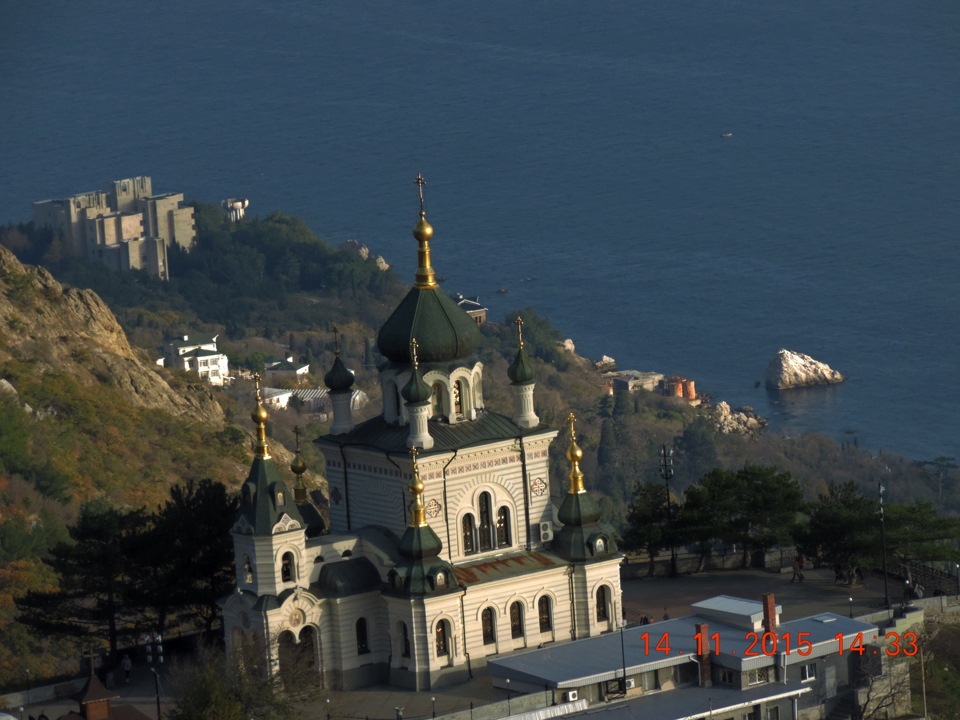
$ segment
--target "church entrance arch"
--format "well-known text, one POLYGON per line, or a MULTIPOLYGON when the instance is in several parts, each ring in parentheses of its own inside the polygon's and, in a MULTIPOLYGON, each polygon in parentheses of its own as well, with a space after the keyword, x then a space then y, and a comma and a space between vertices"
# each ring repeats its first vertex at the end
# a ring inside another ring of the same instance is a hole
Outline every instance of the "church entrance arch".
POLYGON ((278 650, 279 672, 282 678, 294 682, 308 679, 319 674, 321 669, 319 659, 319 635, 311 625, 302 629, 298 638, 293 632, 288 630, 281 633, 278 639, 278 650))

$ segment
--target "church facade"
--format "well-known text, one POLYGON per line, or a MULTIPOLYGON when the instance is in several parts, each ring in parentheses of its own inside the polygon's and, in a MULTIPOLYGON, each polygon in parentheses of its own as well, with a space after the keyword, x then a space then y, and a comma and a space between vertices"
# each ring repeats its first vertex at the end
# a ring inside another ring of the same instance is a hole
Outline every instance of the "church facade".
POLYGON ((420 219, 413 231, 419 247, 414 285, 378 333, 378 348, 384 360, 378 367, 383 403, 381 415, 356 425, 350 403, 355 379, 338 354, 325 379, 334 409, 330 433, 314 441, 325 457, 329 496, 329 525, 309 500, 300 477, 305 470, 299 451, 291 468, 297 477, 292 493, 269 454, 265 431, 266 413, 259 401, 253 419, 259 431, 254 461, 242 491, 241 512, 233 530, 238 588, 222 602, 228 651, 254 646, 272 671, 282 671, 287 663, 311 670, 328 689, 349 689, 383 682, 419 690, 464 680, 491 658, 518 650, 602 634, 616 629, 621 616, 620 555, 610 529, 599 521, 599 507, 584 486, 573 416, 568 419, 567 456, 571 469, 567 480, 549 478, 548 451, 559 431, 540 424, 534 405, 534 368, 523 347, 521 320, 517 354, 508 371, 513 406, 503 415, 484 407, 482 363, 474 356, 481 337, 475 321, 438 286, 430 257, 431 226, 426 221, 421 192, 420 219))

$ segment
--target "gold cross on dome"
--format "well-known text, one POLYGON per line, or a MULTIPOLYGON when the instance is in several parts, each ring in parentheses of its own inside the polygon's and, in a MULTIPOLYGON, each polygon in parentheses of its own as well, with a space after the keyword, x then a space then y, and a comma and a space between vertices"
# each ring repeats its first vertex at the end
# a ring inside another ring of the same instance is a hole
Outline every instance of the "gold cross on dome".
POLYGON ((298 426, 294 426, 293 431, 295 436, 296 442, 296 452, 299 453, 300 451, 300 440, 301 430, 298 426))
POLYGON ((574 413, 570 412, 567 418, 567 424, 569 427, 570 437, 574 442, 576 437, 575 432, 575 425, 576 419, 574 413))
POLYGON ((417 352, 418 344, 415 338, 413 338, 410 343, 411 351, 411 357, 413 366, 416 370, 418 367, 418 363, 417 352))
POLYGON ((255 383, 256 393, 258 403, 261 402, 261 377, 259 373, 254 373, 253 378, 255 383))
POLYGON ((337 324, 335 323, 331 326, 335 337, 335 354, 338 355, 340 354, 339 330, 337 324))
POLYGON ((519 341, 519 346, 523 348, 523 341, 522 330, 523 322, 522 317, 518 314, 515 321, 517 326, 519 341))
POLYGON ((426 181, 419 172, 414 181, 415 184, 418 185, 419 191, 419 195, 420 211, 422 215, 424 212, 424 205, 423 188, 426 183, 426 181))

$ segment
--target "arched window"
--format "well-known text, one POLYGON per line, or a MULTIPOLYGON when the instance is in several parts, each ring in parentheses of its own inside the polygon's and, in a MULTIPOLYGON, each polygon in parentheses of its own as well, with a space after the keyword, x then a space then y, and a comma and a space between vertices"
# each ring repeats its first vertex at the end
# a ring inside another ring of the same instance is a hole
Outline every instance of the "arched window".
POLYGON ((248 556, 244 556, 243 568, 244 570, 244 578, 246 583, 253 583, 254 580, 253 569, 251 562, 248 556))
POLYGON ((281 582, 290 582, 296 579, 295 576, 295 563, 293 554, 289 552, 283 555, 281 563, 281 582))
POLYGON ((370 652, 368 645, 367 634, 367 624, 365 618, 362 617, 358 619, 356 626, 356 630, 357 648, 358 654, 364 654, 370 652))
POLYGON ((438 417, 444 415, 443 406, 443 385, 439 382, 435 382, 432 386, 432 398, 433 416, 438 417))
POLYGON ((524 635, 523 620, 523 607, 520 601, 516 601, 510 605, 510 616, 511 634, 512 638, 522 638, 524 635))
POLYGON ((597 589, 596 596, 596 618, 597 622, 607 621, 609 617, 608 608, 608 592, 606 586, 601 586, 597 589))
POLYGON ((510 538, 510 509, 502 505, 497 511, 496 532, 497 548, 509 547, 511 545, 510 538))
POLYGON ((472 554, 476 552, 475 531, 475 522, 472 514, 466 514, 462 520, 462 532, 463 554, 472 554))
POLYGON ((436 653, 438 657, 449 656, 449 633, 447 621, 442 620, 437 623, 435 631, 435 639, 436 653))
POLYGON ((538 602, 538 611, 540 632, 547 632, 552 630, 551 602, 549 596, 543 595, 538 602))
POLYGON ((410 639, 407 624, 401 621, 402 656, 409 658, 411 655, 410 639))
POLYGON ((493 528, 491 504, 491 497, 489 493, 485 492, 480 494, 479 503, 479 548, 481 552, 493 549, 493 528))
POLYGON ((458 380, 454 383, 452 388, 453 396, 453 410, 456 415, 463 415, 463 382, 458 380))
POLYGON ((494 644, 496 641, 496 632, 495 617, 493 608, 489 607, 483 610, 481 618, 483 641, 484 645, 494 644))

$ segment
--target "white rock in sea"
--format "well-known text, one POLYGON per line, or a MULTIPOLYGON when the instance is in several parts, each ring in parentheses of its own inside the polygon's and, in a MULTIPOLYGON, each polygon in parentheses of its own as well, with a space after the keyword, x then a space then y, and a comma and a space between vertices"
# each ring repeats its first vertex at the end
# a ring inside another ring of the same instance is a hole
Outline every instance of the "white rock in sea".
POLYGON ((780 390, 794 388, 820 386, 841 383, 846 379, 841 373, 807 355, 784 349, 780 349, 767 368, 765 379, 765 383, 768 388, 780 390))

